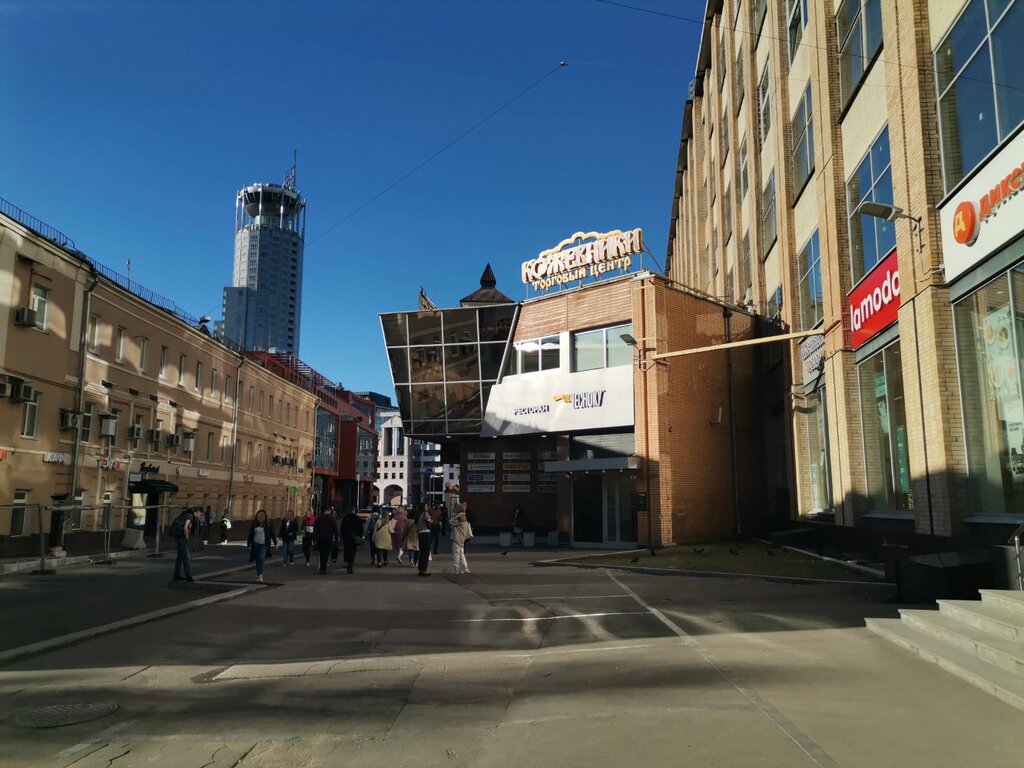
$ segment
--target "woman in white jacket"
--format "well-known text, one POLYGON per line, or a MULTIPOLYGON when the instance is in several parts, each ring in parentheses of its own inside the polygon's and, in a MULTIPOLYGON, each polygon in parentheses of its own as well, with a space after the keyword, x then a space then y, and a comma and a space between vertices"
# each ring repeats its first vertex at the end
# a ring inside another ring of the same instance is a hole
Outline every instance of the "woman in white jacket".
POLYGON ((470 573, 464 550, 465 543, 472 536, 470 525, 467 518, 468 505, 465 501, 456 505, 450 518, 453 567, 453 574, 470 573))
POLYGON ((377 567, 382 567, 387 565, 388 559, 388 554, 392 547, 392 537, 395 532, 395 525, 393 517, 393 513, 382 513, 379 518, 375 523, 372 533, 372 540, 376 549, 377 559, 377 567))

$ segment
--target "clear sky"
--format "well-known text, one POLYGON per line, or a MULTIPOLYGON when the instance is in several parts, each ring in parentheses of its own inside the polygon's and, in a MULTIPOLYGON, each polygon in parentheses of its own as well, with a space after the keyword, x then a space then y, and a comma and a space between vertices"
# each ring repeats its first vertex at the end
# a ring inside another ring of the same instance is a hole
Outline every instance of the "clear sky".
POLYGON ((257 180, 281 183, 297 149, 299 191, 308 199, 300 356, 320 372, 354 390, 374 390, 394 396, 377 313, 415 308, 420 285, 439 306, 450 306, 475 289, 485 264, 491 262, 500 288, 513 298, 525 297, 518 266, 576 231, 643 228, 649 247, 663 266, 683 105, 695 64, 704 0, 629 0, 650 13, 593 0, 360 0, 272 2, 261 0, 1 0, 0 5, 0 196, 69 235, 92 258, 121 272, 130 258, 133 278, 194 314, 220 317, 222 289, 231 279, 235 193, 257 180))

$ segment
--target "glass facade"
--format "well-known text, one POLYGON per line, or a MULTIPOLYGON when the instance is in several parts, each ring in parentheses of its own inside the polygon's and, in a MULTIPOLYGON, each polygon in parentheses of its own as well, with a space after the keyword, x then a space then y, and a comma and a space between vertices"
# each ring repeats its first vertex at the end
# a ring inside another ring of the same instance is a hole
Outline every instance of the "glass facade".
POLYGON ((803 415, 805 420, 807 447, 806 459, 808 470, 808 492, 809 511, 814 512, 824 511, 831 507, 830 480, 830 469, 828 457, 826 390, 822 387, 810 395, 805 402, 803 415))
POLYGON ((577 372, 632 364, 633 348, 622 339, 622 335, 632 335, 632 323, 627 323, 610 327, 573 333, 573 353, 572 370, 577 372))
MULTIPOLYGON (((484 406, 491 387, 498 378, 516 309, 516 304, 383 314, 381 321, 403 424, 410 437, 479 434, 484 406)), ((539 344, 528 364, 547 365, 553 352, 539 344)), ((557 336, 553 356, 558 357, 557 336)))
POLYGON ((900 345, 897 341, 858 365, 862 415, 866 478, 868 490, 868 512, 890 512, 909 511, 911 489, 909 455, 900 345))
POLYGON ((857 212, 860 203, 867 201, 889 204, 893 204, 893 192, 888 130, 887 126, 875 141, 847 183, 847 198, 853 279, 856 283, 869 272, 896 247, 895 227, 894 222, 857 212))
POLYGON ((1024 514, 1024 410, 1021 391, 1022 349, 1024 342, 1024 268, 1017 267, 956 304, 954 308, 971 500, 971 513, 976 514, 1024 514))

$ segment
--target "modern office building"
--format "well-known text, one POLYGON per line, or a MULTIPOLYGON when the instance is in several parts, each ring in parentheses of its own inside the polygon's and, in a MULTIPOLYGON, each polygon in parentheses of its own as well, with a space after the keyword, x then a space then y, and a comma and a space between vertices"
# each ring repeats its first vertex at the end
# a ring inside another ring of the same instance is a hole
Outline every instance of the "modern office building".
POLYGON ((0 200, 0 434, 0 549, 6 556, 38 551, 36 534, 42 529, 75 550, 74 541, 112 527, 115 548, 124 529, 140 530, 152 546, 158 518, 166 525, 170 510, 196 504, 231 511, 235 521, 245 522, 261 507, 274 519, 308 506, 315 396, 264 368, 211 336, 202 319, 191 317, 176 304, 106 268, 79 252, 66 236, 0 200))
POLYGON ((1024 71, 1014 65, 1013 41, 1024 28, 1024 3, 987 0, 834 1, 717 0, 706 5, 696 72, 685 107, 668 247, 668 274, 672 279, 724 298, 735 297, 794 332, 807 332, 787 370, 786 435, 784 471, 794 477, 793 513, 802 519, 927 536, 1001 540, 1024 518, 1024 403, 1020 382, 1024 357, 1021 209, 1024 71))
POLYGON ((236 197, 234 268, 231 287, 224 288, 222 321, 217 325, 217 332, 230 343, 248 350, 281 351, 297 356, 299 352, 305 213, 305 201, 296 189, 294 165, 284 184, 258 183, 242 188, 236 197))

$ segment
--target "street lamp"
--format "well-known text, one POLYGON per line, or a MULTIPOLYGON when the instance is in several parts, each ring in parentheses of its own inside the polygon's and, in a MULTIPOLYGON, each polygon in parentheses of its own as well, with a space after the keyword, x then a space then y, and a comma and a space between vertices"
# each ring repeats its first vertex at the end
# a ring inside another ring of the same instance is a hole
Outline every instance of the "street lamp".
POLYGON ((918 238, 918 249, 919 255, 923 253, 924 246, 923 241, 923 232, 922 217, 915 217, 894 205, 868 201, 863 201, 857 208, 855 212, 860 214, 893 222, 899 219, 905 219, 911 221, 912 233, 918 238))
POLYGON ((645 372, 651 368, 655 364, 655 360, 647 360, 645 353, 645 348, 640 347, 637 340, 630 333, 623 333, 619 336, 626 344, 634 348, 636 355, 636 366, 640 371, 645 372))

